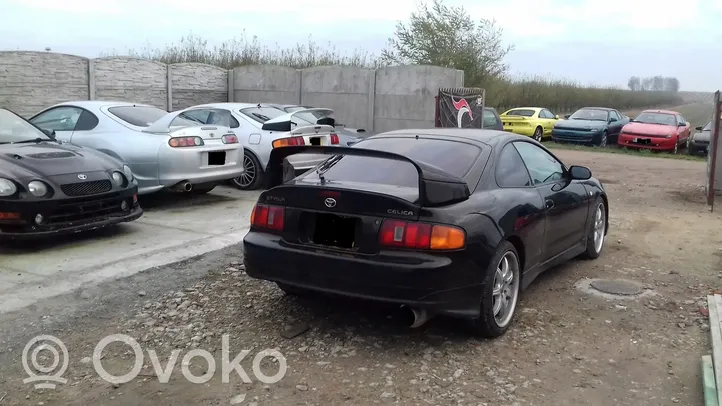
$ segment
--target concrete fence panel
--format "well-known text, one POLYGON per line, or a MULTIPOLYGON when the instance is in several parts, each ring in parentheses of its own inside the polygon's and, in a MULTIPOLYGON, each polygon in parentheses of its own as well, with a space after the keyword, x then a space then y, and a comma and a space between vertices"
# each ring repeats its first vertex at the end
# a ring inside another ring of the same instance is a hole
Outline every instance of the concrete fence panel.
POLYGON ((170 71, 172 110, 177 110, 200 104, 220 102, 226 102, 228 99, 228 71, 224 69, 211 65, 196 63, 181 63, 169 65, 170 71))
POLYGON ((317 107, 326 107, 334 109, 336 119, 340 123, 353 128, 362 128, 370 130, 373 125, 373 119, 374 81, 375 77, 374 70, 347 66, 325 66, 305 69, 301 70, 301 104, 317 107))
POLYGON ((381 132, 404 128, 429 128, 434 126, 435 98, 440 87, 456 87, 463 86, 463 76, 455 69, 423 65, 412 65, 383 68, 375 71, 374 131, 381 132))
POLYGON ((300 104, 300 71, 289 67, 270 65, 252 65, 233 68, 233 81, 234 101, 245 103, 267 103, 300 104))
POLYGON ((70 100, 84 100, 89 97, 88 78, 88 59, 72 55, 43 52, 13 51, 2 51, 0 55, 0 107, 8 108, 21 115, 28 117, 53 104, 70 100))
POLYGON ((94 95, 93 100, 106 100, 134 102, 148 104, 168 110, 168 68, 165 64, 140 58, 126 57, 113 57, 109 58, 101 58, 92 60, 93 69, 94 95))

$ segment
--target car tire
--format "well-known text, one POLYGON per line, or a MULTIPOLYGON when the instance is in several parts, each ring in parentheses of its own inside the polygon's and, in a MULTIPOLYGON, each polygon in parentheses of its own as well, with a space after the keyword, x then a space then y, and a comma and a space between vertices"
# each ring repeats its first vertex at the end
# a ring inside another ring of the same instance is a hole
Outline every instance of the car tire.
POLYGON ((607 224, 607 212, 605 203, 603 198, 599 197, 595 201, 591 213, 591 217, 587 234, 586 250, 581 256, 585 259, 594 259, 598 258, 603 250, 606 238, 607 224))
POLYGON ((674 148, 672 152, 674 154, 678 154, 679 150, 679 138, 678 135, 675 139, 675 143, 674 148))
POLYGON ((538 126, 535 130, 533 134, 532 138, 538 142, 542 142, 543 136, 543 131, 542 127, 538 126))
POLYGON ((690 142, 687 148, 687 153, 692 156, 696 155, 696 149, 690 142))
POLYGON ((203 195, 208 193, 213 190, 218 185, 214 184, 211 184, 213 185, 204 185, 194 186, 191 190, 190 194, 197 195, 203 195))
POLYGON ((239 177, 232 179, 232 184, 237 188, 241 190, 255 190, 262 184, 264 176, 264 172, 260 163, 254 154, 246 151, 244 151, 243 164, 246 172, 239 177))
POLYGON ((512 323, 515 315, 519 297, 521 284, 521 263, 516 249, 509 241, 504 241, 500 245, 485 272, 480 303, 480 314, 479 318, 472 320, 470 326, 474 334, 486 338, 495 338, 504 334, 512 323), (505 277, 503 272, 508 272, 505 277))
POLYGON ((600 137, 599 140, 596 145, 601 148, 603 148, 607 147, 608 143, 608 135, 607 131, 604 131, 600 137))

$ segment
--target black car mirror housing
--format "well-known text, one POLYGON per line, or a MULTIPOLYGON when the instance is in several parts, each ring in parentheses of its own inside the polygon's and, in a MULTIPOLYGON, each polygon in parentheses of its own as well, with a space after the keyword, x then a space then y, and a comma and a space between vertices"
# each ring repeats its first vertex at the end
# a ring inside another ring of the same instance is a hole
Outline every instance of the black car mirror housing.
POLYGON ((574 165, 569 168, 569 174, 572 180, 589 180, 592 176, 591 170, 588 167, 574 165))

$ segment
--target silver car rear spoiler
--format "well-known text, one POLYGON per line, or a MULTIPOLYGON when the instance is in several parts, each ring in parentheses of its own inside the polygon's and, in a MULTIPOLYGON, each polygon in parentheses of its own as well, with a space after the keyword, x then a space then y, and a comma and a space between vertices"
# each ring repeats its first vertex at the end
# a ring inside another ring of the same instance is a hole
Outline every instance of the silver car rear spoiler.
POLYGON ((308 123, 311 125, 318 125, 335 127, 335 119, 332 117, 333 113, 333 109, 323 108, 308 108, 299 110, 273 118, 265 122, 262 127, 262 130, 287 132, 291 131, 296 127, 303 127, 304 125, 298 122, 308 123), (312 114, 316 120, 311 121, 300 117, 299 114, 305 114, 312 114), (316 117, 315 113, 320 113, 321 117, 316 117), (294 121, 294 117, 296 117, 296 121, 294 121))
POLYGON ((209 129, 218 129, 230 133, 231 116, 229 110, 206 108, 193 107, 169 113, 159 119, 143 130, 142 132, 158 134, 166 134, 179 129, 183 128, 203 126, 209 129), (193 120, 191 115, 184 114, 193 110, 198 110, 211 111, 215 118, 213 123, 205 123, 193 120), (180 117, 183 113, 184 117, 180 117))

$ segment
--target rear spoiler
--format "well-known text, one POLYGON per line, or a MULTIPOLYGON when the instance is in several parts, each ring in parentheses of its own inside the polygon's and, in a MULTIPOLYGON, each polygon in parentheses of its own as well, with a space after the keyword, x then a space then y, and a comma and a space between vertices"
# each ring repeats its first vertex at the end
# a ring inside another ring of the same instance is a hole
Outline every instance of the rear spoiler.
POLYGON ((231 122, 231 115, 228 110, 211 108, 190 107, 186 109, 170 112, 151 124, 141 131, 148 133, 167 133, 171 132, 171 124, 175 123, 182 121, 182 124, 173 126, 178 128, 176 129, 191 127, 206 127, 203 129, 218 129, 225 132, 223 134, 232 133, 230 128, 231 122), (209 124, 193 121, 189 118, 179 117, 185 113, 194 110, 210 110, 209 118, 213 115, 215 123, 209 124), (175 119, 180 119, 178 122, 175 119))
MULTIPOLYGON (((318 119, 311 123, 313 125, 327 125, 335 128, 335 119, 331 115, 333 114, 333 110, 326 108, 306 108, 274 118, 265 122, 262 126, 262 130, 273 131, 288 132, 292 130, 292 126, 293 116, 294 116, 300 113, 309 113, 320 112, 325 113, 328 115, 319 119, 318 119)), ((297 127, 302 127, 302 125, 297 125, 297 127)), ((306 121, 308 120, 300 119, 306 121)))
POLYGON ((358 148, 334 146, 288 146, 275 148, 271 151, 266 171, 266 188, 269 189, 279 185, 292 178, 293 170, 291 165, 285 158, 299 153, 318 154, 333 156, 340 155, 349 155, 396 160, 410 163, 414 166, 418 174, 419 182, 419 204, 423 207, 437 207, 467 200, 470 196, 469 188, 465 181, 438 168, 420 161, 415 161, 405 156, 399 154, 376 150, 358 148))

